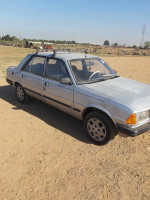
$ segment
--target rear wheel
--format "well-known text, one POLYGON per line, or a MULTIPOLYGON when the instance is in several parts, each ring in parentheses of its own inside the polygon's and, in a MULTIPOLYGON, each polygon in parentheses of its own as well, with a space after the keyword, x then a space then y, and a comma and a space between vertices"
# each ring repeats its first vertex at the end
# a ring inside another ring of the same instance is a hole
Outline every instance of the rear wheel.
POLYGON ((16 87, 16 95, 19 102, 23 103, 27 103, 29 99, 29 97, 26 93, 24 89, 21 85, 17 84, 16 87))
POLYGON ((104 145, 104 144, 108 143, 108 141, 114 138, 116 134, 116 130, 114 125, 110 119, 105 115, 103 113, 95 112, 91 112, 85 117, 84 124, 85 133, 89 136, 93 143, 100 145, 104 145))

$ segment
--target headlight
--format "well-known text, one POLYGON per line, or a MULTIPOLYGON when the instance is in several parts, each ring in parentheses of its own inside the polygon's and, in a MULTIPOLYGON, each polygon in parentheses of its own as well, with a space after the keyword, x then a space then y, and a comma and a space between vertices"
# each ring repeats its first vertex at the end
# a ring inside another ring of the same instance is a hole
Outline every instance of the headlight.
POLYGON ((134 113, 132 113, 126 121, 127 125, 128 124, 134 125, 138 122, 144 121, 150 119, 150 111, 149 110, 145 110, 147 111, 140 112, 136 114, 134 113))
POLYGON ((150 118, 150 114, 149 110, 145 111, 144 111, 137 114, 138 121, 142 121, 150 118))

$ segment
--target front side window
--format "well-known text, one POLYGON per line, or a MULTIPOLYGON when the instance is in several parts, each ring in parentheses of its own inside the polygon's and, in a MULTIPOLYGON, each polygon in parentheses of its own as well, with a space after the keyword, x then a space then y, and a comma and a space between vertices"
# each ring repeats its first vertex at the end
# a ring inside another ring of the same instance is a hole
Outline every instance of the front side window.
POLYGON ((61 78, 68 78, 69 76, 69 75, 64 62, 61 60, 54 59, 50 58, 50 60, 49 58, 46 66, 46 71, 45 76, 50 79, 57 81, 60 81, 61 78))
POLYGON ((102 60, 98 58, 86 58, 84 59, 80 59, 70 60, 69 63, 71 69, 73 73, 75 79, 78 84, 80 84, 94 82, 109 79, 107 78, 111 78, 118 77, 116 73, 102 60))
POLYGON ((45 58, 43 57, 34 57, 32 61, 32 64, 30 68, 30 73, 37 74, 35 75, 43 76, 44 68, 45 58))

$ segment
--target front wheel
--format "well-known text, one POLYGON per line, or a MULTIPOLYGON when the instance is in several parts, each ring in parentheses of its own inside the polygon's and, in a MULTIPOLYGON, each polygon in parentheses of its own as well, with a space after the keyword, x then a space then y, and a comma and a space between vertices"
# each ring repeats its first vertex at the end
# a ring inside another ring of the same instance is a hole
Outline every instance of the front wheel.
POLYGON ((22 86, 18 84, 17 83, 16 90, 16 95, 19 102, 23 103, 27 103, 29 99, 29 97, 26 93, 22 86))
POLYGON ((104 144, 108 143, 108 141, 114 138, 116 134, 116 130, 114 124, 112 122, 105 114, 97 112, 91 112, 85 117, 84 124, 85 133, 89 136, 93 143, 100 145, 104 145, 104 144))

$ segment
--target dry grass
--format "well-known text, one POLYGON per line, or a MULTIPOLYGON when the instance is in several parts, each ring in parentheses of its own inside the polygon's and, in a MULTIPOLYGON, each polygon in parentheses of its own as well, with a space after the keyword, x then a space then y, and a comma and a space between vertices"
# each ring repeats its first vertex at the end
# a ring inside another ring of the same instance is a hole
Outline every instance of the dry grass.
POLYGON ((105 57, 104 59, 113 69, 117 70, 118 74, 121 76, 122 76, 133 79, 139 81, 149 84, 150 84, 150 57, 142 57, 136 56, 138 57, 105 57))
POLYGON ((28 54, 36 50, 21 48, 14 47, 0 46, 0 77, 5 77, 7 67, 12 66, 17 66, 22 59, 28 54))

